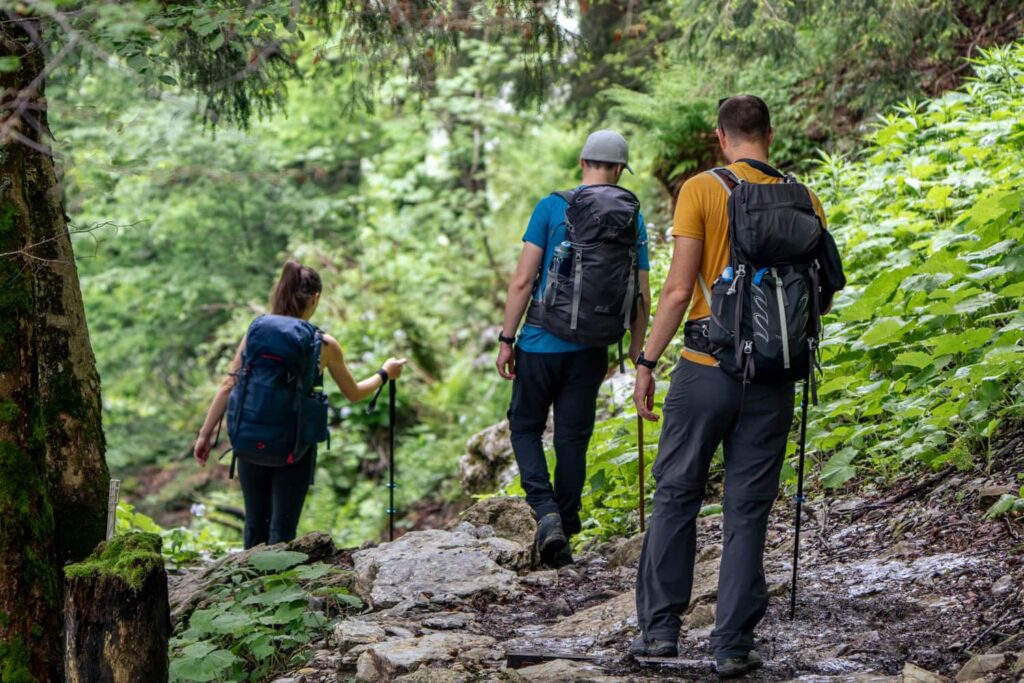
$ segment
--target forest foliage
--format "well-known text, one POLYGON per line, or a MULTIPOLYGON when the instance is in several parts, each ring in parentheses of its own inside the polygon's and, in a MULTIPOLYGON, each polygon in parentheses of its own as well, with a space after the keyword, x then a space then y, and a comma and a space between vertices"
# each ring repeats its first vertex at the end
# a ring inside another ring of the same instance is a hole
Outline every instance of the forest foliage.
MULTIPOLYGON (((914 183, 930 192, 941 171, 908 182, 899 178, 901 157, 869 163, 854 145, 863 118, 897 100, 928 91, 947 70, 960 74, 965 38, 977 27, 993 40, 1018 22, 1016 3, 927 2, 889 3, 880 15, 875 3, 772 3, 776 16, 763 3, 743 3, 723 25, 720 2, 708 0, 626 3, 588 2, 575 46, 549 25, 547 37, 486 29, 463 32, 445 47, 447 59, 411 81, 406 75, 367 71, 343 40, 355 27, 294 22, 271 7, 241 27, 223 2, 204 13, 182 6, 158 19, 168 23, 157 38, 139 33, 157 4, 97 4, 94 18, 115 69, 92 62, 51 77, 52 125, 58 136, 92 339, 104 384, 104 415, 109 461, 142 511, 176 521, 191 507, 208 512, 241 505, 236 487, 190 475, 189 448, 207 403, 249 321, 261 310, 282 259, 293 255, 322 271, 325 297, 315 322, 338 338, 357 374, 369 375, 389 353, 408 355, 413 363, 399 391, 399 500, 407 512, 460 496, 455 465, 469 435, 504 416, 509 388, 491 371, 494 329, 523 228, 535 201, 549 191, 573 186, 579 145, 591 127, 617 125, 630 136, 641 175, 625 180, 643 198, 654 242, 654 283, 660 284, 669 256, 662 237, 672 203, 664 189, 711 161, 709 136, 718 95, 754 89, 772 104, 779 130, 778 159, 787 167, 810 167, 817 145, 831 149, 827 167, 812 182, 832 205, 837 235, 855 234, 853 216, 877 209, 873 192, 900 192, 901 205, 886 221, 953 220, 974 189, 955 182, 940 211, 913 203, 914 183), (276 101, 217 102, 180 88, 192 74, 228 69, 235 53, 262 44, 269 29, 287 36, 284 70, 259 76, 276 101), (228 61, 206 66, 187 61, 197 40, 228 61), (159 494, 151 494, 154 466, 170 473, 159 494), (523 40, 536 51, 520 56, 523 40)), ((302 529, 327 529, 344 545, 378 535, 384 518, 385 419, 332 394, 332 451, 323 454, 302 529)), ((878 392, 912 384, 894 358, 903 353, 937 353, 945 348, 912 337, 889 351, 860 346, 864 334, 915 333, 914 310, 893 303, 903 289, 885 294, 889 315, 848 321, 826 352, 857 371, 847 387, 826 386, 829 401, 878 383, 878 392)), ((604 502, 591 505, 602 534, 630 522, 614 511, 636 503, 607 462, 628 463, 629 420, 598 426, 593 476, 606 478, 604 502)), ((878 395, 877 413, 842 417, 872 455, 820 445, 843 477, 871 460, 898 429, 880 419, 893 399, 878 395)), ((863 285, 878 275, 878 231, 847 244, 857 250, 854 284, 863 285)), ((952 438, 955 422, 928 433, 936 458, 976 451, 980 437, 952 438)), ((193 528, 211 544, 238 538, 227 526, 196 517, 193 528)), ((894 230, 902 270, 928 251, 894 230)), ((937 387, 942 368, 919 382, 935 390, 921 407, 929 411, 952 386, 937 387)), ((952 269, 948 273, 988 294, 1012 273, 977 282, 952 269)), ((417 41, 418 53, 390 53, 392 64, 410 64, 430 49, 417 41)), ((982 413, 994 420, 1003 399, 992 399, 982 413)), ((839 303, 852 307, 856 288, 839 303)), ((195 548, 179 537, 181 553, 195 548)))
MULTIPOLYGON (((973 64, 975 74, 964 87, 931 100, 907 101, 879 117, 856 156, 821 154, 816 170, 804 179, 820 195, 844 259, 850 283, 827 318, 822 344, 823 382, 819 388, 820 404, 811 408, 807 435, 810 483, 818 496, 851 486, 882 489, 900 476, 916 469, 992 467, 992 440, 1003 428, 1019 423, 1024 407, 1024 152, 1024 42, 985 51, 973 64)), ((635 415, 628 412, 598 425, 590 454, 589 485, 584 502, 585 535, 605 536, 632 532, 637 526, 638 464, 635 415)), ((646 474, 648 495, 654 488, 649 469, 656 454, 657 427, 647 426, 646 474)), ((791 439, 783 480, 795 484, 795 438, 791 439)), ((992 512, 1000 515, 1020 508, 1020 496, 1006 496, 992 512)), ((721 453, 714 464, 720 484, 721 453)), ((707 505, 706 514, 721 509, 707 505)))

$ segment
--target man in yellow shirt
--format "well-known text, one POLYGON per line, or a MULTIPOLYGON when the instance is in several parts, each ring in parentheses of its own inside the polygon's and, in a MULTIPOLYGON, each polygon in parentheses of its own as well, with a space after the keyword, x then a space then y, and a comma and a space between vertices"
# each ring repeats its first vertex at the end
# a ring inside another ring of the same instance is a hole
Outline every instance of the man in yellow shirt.
MULTIPOLYGON (((763 551, 768 515, 779 486, 779 477, 794 408, 794 383, 745 385, 727 374, 708 351, 701 324, 710 314, 710 303, 700 281, 710 286, 730 263, 727 202, 729 193, 719 176, 704 172, 688 180, 680 191, 673 226, 675 241, 672 263, 661 294, 650 336, 638 360, 634 399, 640 415, 649 420, 659 419, 652 411, 655 391, 653 367, 676 333, 689 307, 682 357, 672 376, 664 407, 665 421, 653 470, 657 484, 653 510, 643 547, 637 583, 637 611, 641 633, 630 648, 639 656, 676 656, 681 617, 690 602, 696 549, 696 519, 702 500, 711 460, 720 442, 725 452, 724 540, 715 629, 710 637, 720 676, 737 676, 760 666, 761 660, 754 648, 753 630, 766 611, 768 596, 763 570, 763 551)), ((778 183, 785 177, 767 162, 773 134, 767 105, 754 95, 724 99, 719 108, 717 135, 729 168, 739 179, 751 183, 778 183)), ((812 194, 813 206, 825 224, 820 201, 812 194)))

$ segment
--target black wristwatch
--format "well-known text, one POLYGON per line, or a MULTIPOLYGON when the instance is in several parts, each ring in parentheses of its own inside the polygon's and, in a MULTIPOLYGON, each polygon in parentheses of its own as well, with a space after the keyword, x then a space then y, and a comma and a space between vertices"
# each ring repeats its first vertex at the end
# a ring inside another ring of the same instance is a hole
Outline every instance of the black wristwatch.
POLYGON ((648 368, 652 370, 656 368, 657 364, 657 360, 651 360, 646 358, 642 350, 635 360, 635 364, 638 366, 643 366, 648 368))
POLYGON ((499 332, 498 339, 500 343, 504 343, 509 344, 514 346, 517 340, 515 336, 510 337, 503 334, 503 332, 499 332))

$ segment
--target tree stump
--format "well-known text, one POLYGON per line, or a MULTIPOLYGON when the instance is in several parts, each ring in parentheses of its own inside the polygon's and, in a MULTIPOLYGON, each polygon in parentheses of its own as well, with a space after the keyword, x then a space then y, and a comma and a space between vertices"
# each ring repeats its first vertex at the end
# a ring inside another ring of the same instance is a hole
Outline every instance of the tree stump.
POLYGON ((65 673, 67 683, 109 683, 166 682, 168 677, 168 644, 170 629, 167 578, 161 554, 161 538, 153 534, 129 534, 101 543, 87 561, 66 567, 67 586, 65 601, 65 673))

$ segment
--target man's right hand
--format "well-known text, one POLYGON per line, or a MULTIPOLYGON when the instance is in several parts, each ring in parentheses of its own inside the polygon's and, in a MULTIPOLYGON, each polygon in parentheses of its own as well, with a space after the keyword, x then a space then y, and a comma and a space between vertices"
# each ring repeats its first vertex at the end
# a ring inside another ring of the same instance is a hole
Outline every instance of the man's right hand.
POLYGON ((637 366, 634 394, 634 401, 639 415, 644 419, 651 421, 659 421, 659 416, 653 412, 656 384, 651 369, 643 366, 637 366))
POLYGON ((506 343, 500 343, 498 357, 496 363, 497 369, 501 377, 507 380, 513 380, 516 378, 515 371, 515 350, 513 345, 506 343))

